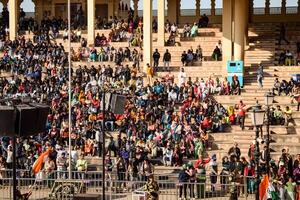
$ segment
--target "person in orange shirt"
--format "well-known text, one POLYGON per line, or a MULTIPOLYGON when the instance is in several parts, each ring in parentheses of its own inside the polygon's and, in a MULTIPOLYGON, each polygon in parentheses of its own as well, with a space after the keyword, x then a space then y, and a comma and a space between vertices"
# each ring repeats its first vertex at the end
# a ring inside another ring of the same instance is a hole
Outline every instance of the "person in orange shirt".
POLYGON ((152 85, 153 79, 152 81, 154 73, 153 68, 153 66, 152 68, 148 62, 147 64, 147 72, 146 70, 147 77, 147 81, 149 85, 152 85))
POLYGON ((236 109, 238 110, 237 117, 237 121, 240 126, 242 130, 244 130, 244 126, 246 111, 246 106, 241 99, 238 105, 236 105, 236 109))

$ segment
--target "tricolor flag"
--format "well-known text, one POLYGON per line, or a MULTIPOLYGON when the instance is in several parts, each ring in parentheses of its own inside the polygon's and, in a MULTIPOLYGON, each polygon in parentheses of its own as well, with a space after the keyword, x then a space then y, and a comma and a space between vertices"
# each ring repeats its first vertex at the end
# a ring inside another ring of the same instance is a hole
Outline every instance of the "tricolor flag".
POLYGON ((278 196, 272 183, 270 183, 269 178, 266 174, 261 182, 259 186, 259 200, 266 200, 270 199, 275 200, 280 200, 278 196))
POLYGON ((50 149, 48 149, 48 150, 41 154, 34 163, 32 169, 33 173, 35 174, 39 173, 42 168, 44 161, 48 156, 50 152, 50 149))

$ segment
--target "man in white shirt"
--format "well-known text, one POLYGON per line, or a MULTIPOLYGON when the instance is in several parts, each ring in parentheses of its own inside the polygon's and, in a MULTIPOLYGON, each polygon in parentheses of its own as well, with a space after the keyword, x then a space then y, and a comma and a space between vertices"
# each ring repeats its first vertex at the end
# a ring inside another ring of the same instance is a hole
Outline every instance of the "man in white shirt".
POLYGON ((178 75, 178 85, 180 86, 186 82, 186 73, 184 72, 184 68, 181 68, 181 70, 178 75))

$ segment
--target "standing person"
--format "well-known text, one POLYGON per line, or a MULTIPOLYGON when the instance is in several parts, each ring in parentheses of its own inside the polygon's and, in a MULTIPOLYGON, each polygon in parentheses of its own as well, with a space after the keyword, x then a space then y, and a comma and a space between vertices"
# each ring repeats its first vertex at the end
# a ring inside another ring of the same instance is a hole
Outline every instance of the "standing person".
POLYGON ((190 195, 190 199, 194 199, 195 197, 194 189, 196 180, 196 171, 192 165, 193 164, 189 164, 189 166, 187 170, 186 171, 187 175, 188 174, 189 178, 189 182, 190 184, 189 183, 190 195))
POLYGON ((118 189, 122 189, 121 188, 123 184, 124 189, 126 186, 125 180, 126 166, 123 158, 118 155, 117 156, 116 161, 117 173, 119 184, 116 185, 118 185, 118 189))
POLYGON ((183 67, 182 69, 181 67, 181 70, 178 75, 178 86, 181 87, 183 83, 184 84, 186 81, 186 74, 183 67))
POLYGON ((240 126, 242 130, 244 130, 244 126, 246 111, 246 106, 241 99, 239 103, 236 107, 238 111, 237 117, 237 121, 240 126))
POLYGON ((164 68, 167 68, 168 72, 169 70, 171 59, 171 55, 168 50, 167 48, 165 54, 164 52, 163 60, 164 64, 164 68))
POLYGON ((158 184, 154 179, 154 178, 153 174, 151 174, 148 179, 148 180, 145 185, 144 188, 144 189, 146 193, 146 200, 158 200, 159 198, 159 188, 158 184))
POLYGON ((287 192, 287 200, 297 200, 295 199, 296 195, 296 183, 292 181, 294 180, 290 177, 287 183, 286 184, 285 188, 287 192))
POLYGON ((257 71, 257 80, 259 88, 263 88, 263 82, 264 74, 263 67, 260 63, 258 70, 257 71))
POLYGON ((233 156, 238 158, 239 159, 241 155, 241 151, 239 147, 238 148, 238 144, 239 143, 235 142, 233 147, 230 148, 228 152, 228 154, 231 158, 233 156))
POLYGON ((66 178, 66 174, 65 173, 67 169, 67 159, 65 155, 65 152, 62 152, 61 155, 60 154, 56 161, 56 163, 58 174, 58 179, 62 179, 60 178, 64 179, 66 178))
POLYGON ((211 187, 211 191, 214 192, 216 188, 217 179, 218 171, 218 165, 216 155, 214 154, 213 156, 212 154, 212 158, 209 164, 210 168, 210 175, 211 187))
POLYGON ((154 67, 154 71, 157 72, 158 70, 159 61, 160 57, 160 52, 159 54, 158 49, 155 49, 155 52, 153 54, 154 67))
POLYGON ((181 200, 183 195, 183 199, 186 199, 187 197, 187 184, 189 179, 189 175, 186 172, 187 167, 184 163, 182 170, 180 171, 178 179, 179 179, 179 199, 181 200))
POLYGON ((147 72, 146 70, 147 77, 147 81, 149 85, 152 85, 153 75, 154 75, 153 66, 152 68, 148 62, 147 64, 147 72))
POLYGON ((75 169, 76 168, 79 173, 78 175, 81 176, 78 178, 84 179, 85 173, 87 170, 87 162, 84 158, 84 153, 82 153, 77 161, 76 165, 75 169))

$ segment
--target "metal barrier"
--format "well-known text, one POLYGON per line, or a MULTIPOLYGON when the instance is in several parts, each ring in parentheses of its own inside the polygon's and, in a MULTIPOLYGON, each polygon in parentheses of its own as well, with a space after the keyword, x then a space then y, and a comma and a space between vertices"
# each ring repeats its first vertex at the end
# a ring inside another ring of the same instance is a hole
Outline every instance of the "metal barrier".
MULTIPOLYGON (((180 183, 176 180, 160 180, 156 178, 159 186, 159 200, 177 200, 181 198, 211 199, 218 200, 228 199, 231 195, 235 195, 239 196, 239 199, 253 199, 255 190, 254 181, 255 181, 254 177, 242 177, 236 178, 235 182, 230 182, 231 176, 213 176, 215 177, 209 176, 198 176, 196 182, 180 183)), ((72 200, 75 193, 102 194, 102 181, 100 172, 95 173, 95 176, 75 178, 71 180, 66 179, 44 178, 17 178, 18 188, 23 194, 31 190, 32 194, 30 199, 36 200, 47 199, 68 200, 72 200)), ((125 200, 138 200, 145 199, 145 195, 144 186, 146 182, 139 180, 136 178, 130 181, 113 179, 107 178, 105 182, 106 194, 108 200, 116 199, 125 200)), ((12 198, 12 178, 3 178, 0 183, 0 199, 7 200, 12 198)))

